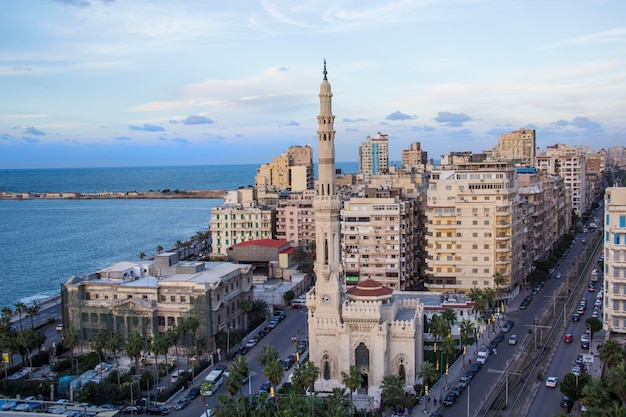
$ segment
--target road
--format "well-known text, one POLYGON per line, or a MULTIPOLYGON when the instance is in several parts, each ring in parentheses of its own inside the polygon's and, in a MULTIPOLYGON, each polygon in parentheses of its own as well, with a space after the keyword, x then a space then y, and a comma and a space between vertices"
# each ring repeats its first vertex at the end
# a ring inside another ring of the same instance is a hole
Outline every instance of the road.
MULTIPOLYGON (((540 347, 547 337, 551 329, 547 328, 541 329, 534 334, 529 334, 529 329, 540 312, 553 308, 554 295, 557 288, 568 283, 572 286, 578 278, 573 267, 577 262, 581 261, 580 256, 585 248, 581 235, 560 261, 551 278, 547 280, 543 288, 535 296, 526 310, 518 310, 518 304, 531 292, 531 288, 521 293, 511 303, 507 318, 514 321, 515 325, 503 342, 498 345, 497 355, 491 355, 482 369, 470 382, 470 389, 464 391, 456 403, 444 411, 445 415, 465 416, 476 415, 495 387, 496 382, 506 368, 520 353, 525 338, 530 338, 528 346, 532 348, 537 343, 540 347), (508 336, 515 334, 519 337, 516 345, 507 345, 508 336), (556 273, 561 273, 562 279, 555 279, 556 273), (568 273, 572 274, 568 281, 566 277, 568 273), (468 394, 469 398, 469 414, 468 411, 468 394)), ((576 356, 580 351, 580 336, 585 329, 584 319, 590 317, 595 296, 588 297, 589 305, 583 319, 578 323, 571 322, 571 315, 567 315, 568 331, 574 334, 574 343, 561 347, 549 369, 550 372, 560 370, 557 374, 560 377, 571 370, 576 356)), ((560 412, 560 391, 552 389, 545 389, 545 381, 543 387, 538 394, 528 415, 533 416, 551 416, 560 412)), ((572 293, 570 311, 581 297, 577 294, 572 293)), ((491 333, 489 339, 484 339, 478 342, 488 344, 496 333, 491 333)), ((516 401, 512 394, 508 399, 509 407, 516 401)), ((449 387, 454 387, 457 381, 449 381, 449 387)), ((494 324, 494 331, 499 332, 498 323, 494 324)), ((441 393, 436 390, 432 393, 438 398, 441 393)), ((536 379, 536 373, 527 377, 536 379)), ((475 348, 468 348, 468 352, 474 352, 475 348)), ((562 335, 558 335, 558 340, 562 340, 562 335)), ((561 311, 556 310, 557 317, 561 311)), ((589 234, 585 237, 589 240, 589 234)))
MULTIPOLYGON (((285 310, 287 316, 280 324, 261 340, 245 356, 253 376, 243 390, 244 394, 257 394, 262 383, 266 381, 262 368, 258 362, 258 357, 263 351, 263 345, 272 345, 279 353, 279 357, 283 359, 296 350, 291 338, 297 334, 301 339, 307 336, 308 329, 306 325, 307 315, 306 308, 299 310, 289 309, 285 310)), ((173 406, 178 400, 186 395, 186 391, 181 391, 170 400, 167 405, 172 409, 172 415, 178 415, 188 417, 200 416, 204 411, 202 395, 195 399, 184 410, 174 410, 173 406)), ((228 394, 224 383, 214 395, 205 398, 207 408, 211 409, 219 405, 218 394, 228 394)), ((196 377, 194 385, 199 387, 204 378, 212 368, 209 368, 196 377)), ((293 372, 293 368, 285 373, 285 381, 288 377, 289 373, 293 372)), ((228 365, 230 361, 222 361, 221 364, 228 365)))

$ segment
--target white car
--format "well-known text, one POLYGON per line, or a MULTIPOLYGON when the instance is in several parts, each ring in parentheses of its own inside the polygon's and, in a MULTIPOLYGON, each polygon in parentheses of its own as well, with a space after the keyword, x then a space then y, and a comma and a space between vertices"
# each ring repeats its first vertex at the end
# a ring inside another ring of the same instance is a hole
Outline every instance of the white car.
POLYGON ((516 345, 517 339, 517 335, 512 335, 509 337, 508 344, 511 345, 516 345))
POLYGON ((581 336, 581 342, 589 342, 589 334, 585 333, 581 336))
POLYGON ((580 376, 581 374, 581 368, 578 366, 574 366, 570 372, 576 376, 580 376))
POLYGON ((555 376, 551 376, 547 378, 546 383, 546 387, 554 388, 557 386, 558 382, 558 378, 555 376))
POLYGON ((560 272, 556 274, 556 279, 560 279, 561 277, 561 273, 560 272))

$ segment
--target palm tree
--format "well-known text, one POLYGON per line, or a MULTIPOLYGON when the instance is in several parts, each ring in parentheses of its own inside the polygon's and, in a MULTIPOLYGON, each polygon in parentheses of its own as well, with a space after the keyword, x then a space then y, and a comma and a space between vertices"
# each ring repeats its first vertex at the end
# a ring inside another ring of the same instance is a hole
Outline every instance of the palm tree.
POLYGON ((626 384, 623 382, 626 381, 626 368, 624 362, 623 362, 611 368, 610 368, 607 376, 605 380, 608 389, 613 393, 621 400, 622 404, 626 404, 626 384))
POLYGON ((484 289, 484 291, 483 296, 486 302, 489 307, 494 307, 496 303, 495 302, 497 298, 497 293, 493 290, 495 289, 489 287, 484 289))
POLYGON ((160 254, 164 249, 162 245, 158 245, 156 249, 157 254, 160 254))
MULTIPOLYGON (((314 385, 319 376, 320 371, 313 361, 308 361, 299 365, 294 372, 292 380, 295 386, 303 391, 308 387, 310 394, 314 394, 314 385)), ((314 395, 310 395, 310 416, 314 417, 314 395)))
POLYGON ((139 376, 139 364, 142 353, 146 345, 146 341, 144 337, 137 332, 134 332, 129 335, 125 345, 125 350, 128 355, 135 360, 135 374, 139 376))
MULTIPOLYGON (((481 289, 476 287, 474 287, 470 289, 468 296, 475 304, 474 311, 474 319, 476 320, 477 315, 479 310, 478 306, 479 300, 483 300, 483 293, 481 289)), ((484 300, 483 303, 484 305, 484 300)))
POLYGON ((599 348, 600 358, 604 364, 606 364, 609 369, 620 363, 625 360, 625 356, 624 351, 620 345, 617 341, 613 339, 609 339, 599 348))
POLYGON ((78 331, 74 327, 70 327, 63 330, 61 336, 61 341, 62 345, 70 351, 70 358, 73 359, 74 350, 78 345, 80 341, 80 336, 78 331))
POLYGON ((34 317, 39 313, 40 309, 40 308, 38 304, 34 304, 29 306, 25 308, 26 317, 30 317, 31 321, 31 329, 34 329, 34 317))
POLYGON ((25 329, 18 332, 16 336, 16 343, 19 348, 19 351, 22 356, 22 362, 24 365, 24 358, 28 359, 30 368, 32 369, 32 362, 31 351, 35 344, 35 334, 33 329, 25 329))
POLYGON ((350 393, 350 400, 352 415, 354 410, 353 395, 354 391, 360 387, 361 385, 362 378, 361 374, 355 366, 350 366, 349 373, 341 372, 342 379, 342 383, 345 387, 349 389, 350 393))
POLYGON ((457 315, 455 310, 451 308, 447 307, 442 314, 442 318, 447 322, 449 327, 452 327, 457 321, 457 315))
POLYGON ((140 261, 141 260, 143 261, 144 260, 146 256, 145 252, 141 251, 139 254, 140 261))
POLYGON ((111 332, 108 336, 106 345, 106 349, 112 353, 114 357, 115 366, 116 366, 118 382, 118 387, 120 384, 120 376, 118 364, 118 359, 117 355, 120 349, 122 348, 124 341, 119 333, 115 332, 111 332))
POLYGON ((449 331, 449 325, 447 321, 443 317, 436 314, 431 317, 430 328, 430 332, 435 339, 436 343, 448 335, 449 331))
POLYGON ((109 341, 106 334, 101 331, 96 334, 95 338, 91 341, 90 345, 92 350, 98 355, 99 360, 100 376, 101 381, 102 379, 102 365, 104 353, 105 353, 108 341, 109 341))
POLYGON ((446 386, 447 384, 447 379, 449 360, 450 356, 454 356, 457 351, 457 345, 455 341, 450 337, 448 337, 442 341, 441 345, 442 351, 444 354, 446 358, 446 386))
POLYGON ((276 349, 271 345, 268 344, 263 346, 263 353, 259 354, 258 360, 259 364, 263 367, 267 366, 269 363, 278 361, 279 355, 276 349))
POLYGON ((265 300, 257 299, 253 301, 250 312, 251 320, 253 322, 258 321, 256 320, 262 321, 266 319, 269 313, 269 308, 268 304, 265 300))
MULTIPOLYGON (((276 389, 282 380, 284 376, 284 370, 281 363, 279 361, 275 360, 263 366, 263 372, 264 374, 270 382, 272 386, 276 389)), ((280 406, 278 400, 278 396, 275 396, 276 405, 280 413, 280 406)))
POLYGON ((400 405, 400 403, 404 397, 404 391, 402 379, 397 375, 387 375, 384 376, 380 387, 382 391, 381 396, 384 401, 388 404, 392 406, 400 405))
POLYGON ((425 386, 432 386, 434 382, 439 378, 439 374, 436 368, 435 364, 429 361, 424 361, 421 366, 417 374, 423 381, 425 386))
POLYGON ((155 356, 155 364, 157 369, 156 373, 158 381, 158 355, 164 355, 164 363, 167 364, 167 354, 171 345, 169 338, 167 333, 155 333, 152 339, 152 342, 150 346, 150 350, 155 356))
POLYGON ((596 379, 592 379, 589 383, 584 386, 581 393, 581 401, 586 407, 591 408, 602 408, 608 403, 609 399, 609 394, 601 380, 596 379))
POLYGON ((166 332, 168 339, 175 349, 176 362, 176 366, 178 370, 178 365, 180 361, 179 359, 179 355, 178 346, 181 335, 181 327, 178 325, 171 327, 166 332))
POLYGON ((501 285, 505 284, 507 282, 506 277, 499 272, 496 272, 493 277, 493 281, 496 286, 496 300, 498 301, 498 305, 501 298, 500 289, 501 285))
POLYGON ((21 330, 23 330, 22 321, 22 313, 25 312, 26 308, 26 306, 24 303, 20 302, 17 302, 14 304, 15 308, 15 313, 17 313, 19 318, 20 331, 21 330))

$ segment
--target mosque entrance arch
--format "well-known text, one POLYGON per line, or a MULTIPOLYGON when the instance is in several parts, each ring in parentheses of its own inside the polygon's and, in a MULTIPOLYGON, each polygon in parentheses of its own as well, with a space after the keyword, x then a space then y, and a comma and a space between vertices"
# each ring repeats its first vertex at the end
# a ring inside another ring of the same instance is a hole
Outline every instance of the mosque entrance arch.
POLYGON ((361 389, 367 389, 369 385, 369 380, 368 376, 370 372, 370 353, 368 349, 362 341, 355 350, 355 363, 356 369, 360 371, 361 375, 361 389))

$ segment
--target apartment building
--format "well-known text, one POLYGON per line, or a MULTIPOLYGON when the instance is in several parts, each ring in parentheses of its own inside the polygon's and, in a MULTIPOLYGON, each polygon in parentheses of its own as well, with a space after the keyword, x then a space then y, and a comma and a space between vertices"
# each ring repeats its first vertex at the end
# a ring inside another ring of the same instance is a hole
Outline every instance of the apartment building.
POLYGON ((590 201, 589 196, 590 191, 587 186, 586 169, 586 154, 583 148, 579 147, 572 148, 568 145, 559 144, 548 147, 544 155, 538 155, 536 158, 536 167, 551 174, 558 175, 564 178, 565 183, 570 191, 570 195, 572 199, 572 210, 579 216, 589 209, 588 202, 590 201))
POLYGON ((290 193, 284 198, 279 199, 276 211, 276 238, 290 242, 292 246, 306 245, 315 242, 315 214, 313 208, 313 202, 316 192, 315 190, 306 190, 301 192, 290 193))
POLYGON ((512 132, 499 135, 498 140, 498 144, 494 146, 490 153, 493 159, 504 161, 510 161, 520 166, 527 167, 535 167, 535 151, 536 147, 535 130, 529 129, 521 128, 512 132))
POLYGON ((604 286, 605 290, 604 301, 604 328, 612 332, 626 334, 626 187, 611 187, 606 189, 604 196, 605 217, 604 222, 604 286))
POLYGON ((267 192, 277 192, 282 190, 301 191, 313 188, 314 180, 313 155, 312 148, 308 145, 304 146, 293 146, 289 147, 288 151, 275 158, 272 162, 262 165, 258 168, 255 183, 259 194, 263 194, 267 192))
MULTIPOLYGON (((194 335, 196 339, 202 337, 210 341, 219 330, 224 328, 239 329, 248 328, 247 316, 241 312, 240 303, 244 300, 253 302, 253 291, 252 266, 222 262, 179 262, 177 253, 162 253, 155 256, 154 261, 137 263, 131 262, 120 262, 91 274, 79 277, 73 276, 62 286, 63 323, 66 328, 72 327, 78 331, 82 345, 87 345, 100 331, 109 334, 114 331, 126 339, 135 332, 147 338, 167 331, 180 323, 182 319, 196 318, 198 325, 194 335)), ((209 345, 209 352, 214 351, 214 346, 209 345)))
POLYGON ((474 163, 470 162, 432 171, 427 194, 426 215, 426 288, 438 291, 467 292, 473 287, 497 289, 504 296, 514 295, 524 278, 522 264, 523 224, 520 219, 518 185, 516 169, 507 163, 482 161, 474 163), (493 280, 497 276, 502 276, 506 283, 498 288, 493 280))
POLYGON ((274 239, 276 236, 276 210, 274 207, 258 206, 255 201, 250 201, 245 204, 239 203, 231 203, 211 208, 211 214, 210 225, 212 240, 212 257, 225 258, 228 253, 228 247, 242 242, 263 239, 274 239))
POLYGON ((427 170, 428 162, 428 157, 427 152, 421 149, 421 142, 414 142, 410 144, 409 149, 402 150, 401 157, 402 164, 402 168, 406 169, 413 170, 420 172, 424 172, 427 170))
POLYGON ((360 281, 372 279, 388 287, 398 289, 406 289, 415 287, 419 280, 423 256, 422 244, 423 236, 421 225, 420 205, 416 199, 403 199, 399 190, 380 187, 364 190, 364 197, 355 197, 345 201, 341 214, 341 258, 343 262, 347 285, 355 285, 360 281))
POLYGON ((569 230, 571 226, 571 197, 562 177, 549 174, 543 171, 538 171, 534 168, 517 168, 519 187, 519 210, 521 222, 524 226, 522 249, 522 276, 527 277, 532 271, 532 267, 536 261, 547 258, 554 246, 569 230))
POLYGON ((389 163, 388 135, 379 132, 373 137, 368 136, 366 142, 362 143, 359 149, 359 172, 363 183, 368 183, 372 175, 380 173, 384 173, 388 171, 389 163))

